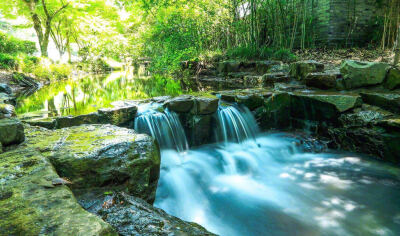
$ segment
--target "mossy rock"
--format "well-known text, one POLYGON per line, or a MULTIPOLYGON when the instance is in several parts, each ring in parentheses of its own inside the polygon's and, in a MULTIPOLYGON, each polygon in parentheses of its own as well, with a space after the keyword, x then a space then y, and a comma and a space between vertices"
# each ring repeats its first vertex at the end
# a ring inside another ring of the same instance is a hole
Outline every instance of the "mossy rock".
POLYGON ((30 127, 27 128, 27 144, 36 148, 42 152, 51 162, 62 177, 66 177, 73 182, 72 189, 78 189, 105 186, 118 186, 127 190, 128 192, 149 202, 153 202, 155 198, 155 193, 159 176, 160 162, 160 156, 158 147, 150 136, 142 134, 137 134, 132 130, 109 125, 83 125, 69 128, 59 129, 53 131, 30 127))
POLYGON ((291 64, 290 67, 289 72, 290 76, 300 80, 304 79, 309 73, 322 72, 324 69, 324 64, 317 62, 313 60, 309 60, 305 61, 299 61, 291 64))
POLYGON ((12 118, 7 118, 3 119, 0 119, 0 142, 3 146, 7 146, 9 145, 22 143, 25 139, 24 128, 22 124, 18 119, 12 118))
MULTIPOLYGON (((39 123, 35 125, 38 125, 43 127, 48 126, 51 127, 53 124, 55 128, 59 129, 71 127, 75 126, 79 126, 85 124, 102 124, 99 114, 96 112, 90 114, 75 116, 71 116, 57 117, 54 122, 54 124, 52 122, 54 121, 49 121, 51 122, 50 124, 44 123, 45 126, 43 126, 39 123)), ((106 123, 106 121, 102 122, 106 123)))
POLYGON ((362 101, 360 96, 353 95, 335 94, 307 94, 295 93, 292 95, 291 106, 291 113, 292 117, 300 118, 308 120, 333 121, 337 119, 341 113, 345 112, 354 108, 362 105, 362 101))
POLYGON ((22 147, 15 150, 0 154, 0 216, 0 235, 117 235, 111 226, 98 217, 84 210, 77 202, 69 188, 63 185, 57 186, 52 186, 52 180, 59 177, 48 160, 37 151, 32 148, 22 147))
POLYGON ((128 126, 130 122, 134 122, 133 121, 138 109, 136 105, 132 105, 130 106, 121 107, 107 108, 99 109, 98 112, 100 123, 105 124, 105 123, 120 126, 124 126, 124 127, 128 126))
POLYGON ((345 60, 341 66, 340 71, 343 76, 343 82, 344 88, 348 89, 352 89, 362 87, 382 84, 386 77, 387 72, 391 65, 385 63, 373 62, 365 62, 349 60, 345 60))
POLYGON ((181 95, 183 96, 176 97, 167 101, 164 106, 170 110, 179 113, 186 113, 190 111, 193 107, 195 102, 195 100, 193 96, 185 95, 181 95))
POLYGON ((194 114, 202 115, 206 115, 214 113, 217 111, 219 103, 219 99, 217 97, 213 96, 214 97, 196 97, 193 111, 194 114))

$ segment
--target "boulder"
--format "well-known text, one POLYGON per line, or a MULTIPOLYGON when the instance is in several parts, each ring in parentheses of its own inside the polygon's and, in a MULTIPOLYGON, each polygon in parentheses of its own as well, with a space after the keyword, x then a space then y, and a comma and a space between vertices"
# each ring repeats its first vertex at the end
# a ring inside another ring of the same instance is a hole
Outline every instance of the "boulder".
POLYGON ((345 60, 341 66, 340 71, 343 76, 343 81, 342 81, 344 89, 351 89, 368 86, 382 84, 386 77, 387 72, 391 65, 385 63, 373 62, 365 62, 349 60, 345 60))
POLYGON ((100 109, 99 108, 98 113, 100 117, 100 123, 105 124, 105 123, 120 126, 126 126, 130 124, 128 123, 133 122, 133 121, 138 109, 136 105, 132 105, 130 106, 122 107, 106 108, 100 109))
POLYGON ((104 222, 101 218, 86 211, 79 205, 72 193, 66 185, 53 185, 53 180, 60 178, 48 160, 35 149, 26 147, 22 147, 15 150, 0 154, 0 216, 0 235, 118 235, 110 225, 104 222))
POLYGON ((317 62, 313 60, 309 60, 305 61, 299 61, 291 64, 289 72, 290 76, 300 80, 300 79, 304 79, 309 73, 322 72, 324 69, 324 64, 317 62))
POLYGON ((371 105, 381 107, 381 108, 395 113, 400 114, 400 94, 388 93, 360 93, 361 96, 364 102, 371 105))
POLYGON ((398 68, 391 68, 388 73, 386 81, 384 85, 387 88, 391 90, 398 88, 400 88, 400 69, 398 68))
POLYGON ((206 115, 214 113, 217 111, 219 103, 219 99, 216 97, 196 97, 195 102, 195 109, 194 113, 200 115, 206 115))
POLYGON ((184 95, 168 100, 164 106, 170 110, 176 112, 180 113, 184 113, 188 112, 193 108, 194 104, 194 98, 191 96, 185 95, 184 95))
POLYGON ((13 106, 9 104, 0 103, 0 119, 7 118, 15 117, 16 116, 14 106, 13 106))
POLYGON ((73 183, 72 189, 85 189, 94 187, 111 186, 126 189, 129 193, 141 198, 149 202, 154 201, 159 174, 160 164, 160 156, 158 147, 150 136, 143 134, 137 134, 132 130, 109 125, 83 125, 51 131, 50 130, 28 127, 27 134, 27 144, 36 148, 41 151, 43 155, 47 157, 61 176, 66 177, 73 183))
POLYGON ((341 74, 337 71, 324 71, 326 72, 321 72, 311 73, 306 76, 304 80, 306 85, 310 87, 313 87, 321 89, 333 89, 337 87, 337 80, 341 78, 341 74))
POLYGON ((92 192, 78 195, 78 199, 82 206, 90 212, 98 215, 116 229, 120 235, 141 235, 145 236, 162 235, 214 235, 198 224, 184 221, 176 217, 169 215, 162 210, 154 207, 141 199, 129 195, 123 192, 113 192, 108 195, 103 194, 104 190, 96 194, 92 192))
POLYGON ((1 83, 0 84, 0 93, 5 93, 9 95, 12 95, 12 90, 7 84, 1 83))
POLYGON ((24 128, 22 124, 18 119, 12 118, 7 118, 3 119, 0 119, 0 142, 3 146, 7 146, 9 145, 22 143, 25 139, 24 128))

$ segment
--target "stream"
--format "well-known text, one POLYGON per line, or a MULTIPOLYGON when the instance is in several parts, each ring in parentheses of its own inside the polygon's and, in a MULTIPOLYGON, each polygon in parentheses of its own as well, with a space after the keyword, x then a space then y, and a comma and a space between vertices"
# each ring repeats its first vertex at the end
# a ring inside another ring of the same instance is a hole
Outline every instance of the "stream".
MULTIPOLYGON (((392 165, 370 159, 359 154, 339 152, 320 148, 317 143, 310 144, 302 141, 297 135, 286 133, 266 133, 260 132, 252 114, 245 108, 232 105, 220 105, 216 117, 218 124, 214 127, 217 143, 190 148, 177 113, 159 109, 159 104, 139 106, 139 115, 135 120, 135 129, 140 133, 146 133, 156 138, 161 148, 161 172, 155 205, 168 213, 184 220, 198 223, 210 231, 223 236, 248 235, 400 235, 400 169, 392 165)), ((17 112, 21 116, 34 113, 44 117, 85 114, 95 111, 101 107, 108 107, 114 101, 124 99, 139 99, 157 96, 182 94, 183 90, 177 84, 161 85, 154 81, 126 77, 120 74, 107 75, 79 80, 71 80, 58 83, 45 87, 28 97, 18 98, 17 112)))

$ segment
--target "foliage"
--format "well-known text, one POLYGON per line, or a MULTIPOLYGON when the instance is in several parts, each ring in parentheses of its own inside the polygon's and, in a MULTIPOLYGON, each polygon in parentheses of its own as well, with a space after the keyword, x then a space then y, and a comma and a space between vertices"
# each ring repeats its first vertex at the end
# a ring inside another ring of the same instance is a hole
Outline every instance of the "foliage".
POLYGON ((43 60, 38 64, 32 68, 30 67, 25 67, 28 69, 23 69, 23 72, 28 72, 32 69, 31 73, 38 79, 54 81, 66 79, 69 77, 72 72, 72 66, 68 64, 53 64, 43 61, 45 59, 41 59, 43 60))
POLYGON ((14 69, 17 65, 17 63, 16 58, 8 54, 0 53, 0 69, 11 70, 9 69, 14 69))
POLYGON ((0 31, 0 53, 9 54, 15 55, 19 53, 32 54, 36 52, 36 46, 34 42, 29 41, 25 40, 21 40, 6 34, 0 31))

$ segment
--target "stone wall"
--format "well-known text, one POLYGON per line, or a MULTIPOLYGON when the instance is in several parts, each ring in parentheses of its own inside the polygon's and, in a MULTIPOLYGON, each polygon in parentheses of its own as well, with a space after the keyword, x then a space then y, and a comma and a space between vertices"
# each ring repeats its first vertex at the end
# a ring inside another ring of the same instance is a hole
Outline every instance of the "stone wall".
POLYGON ((338 45, 346 45, 350 46, 355 45, 364 45, 371 41, 372 31, 375 26, 376 18, 382 13, 375 0, 314 0, 313 12, 316 22, 314 30, 317 40, 317 44, 328 44, 333 46, 338 45))

